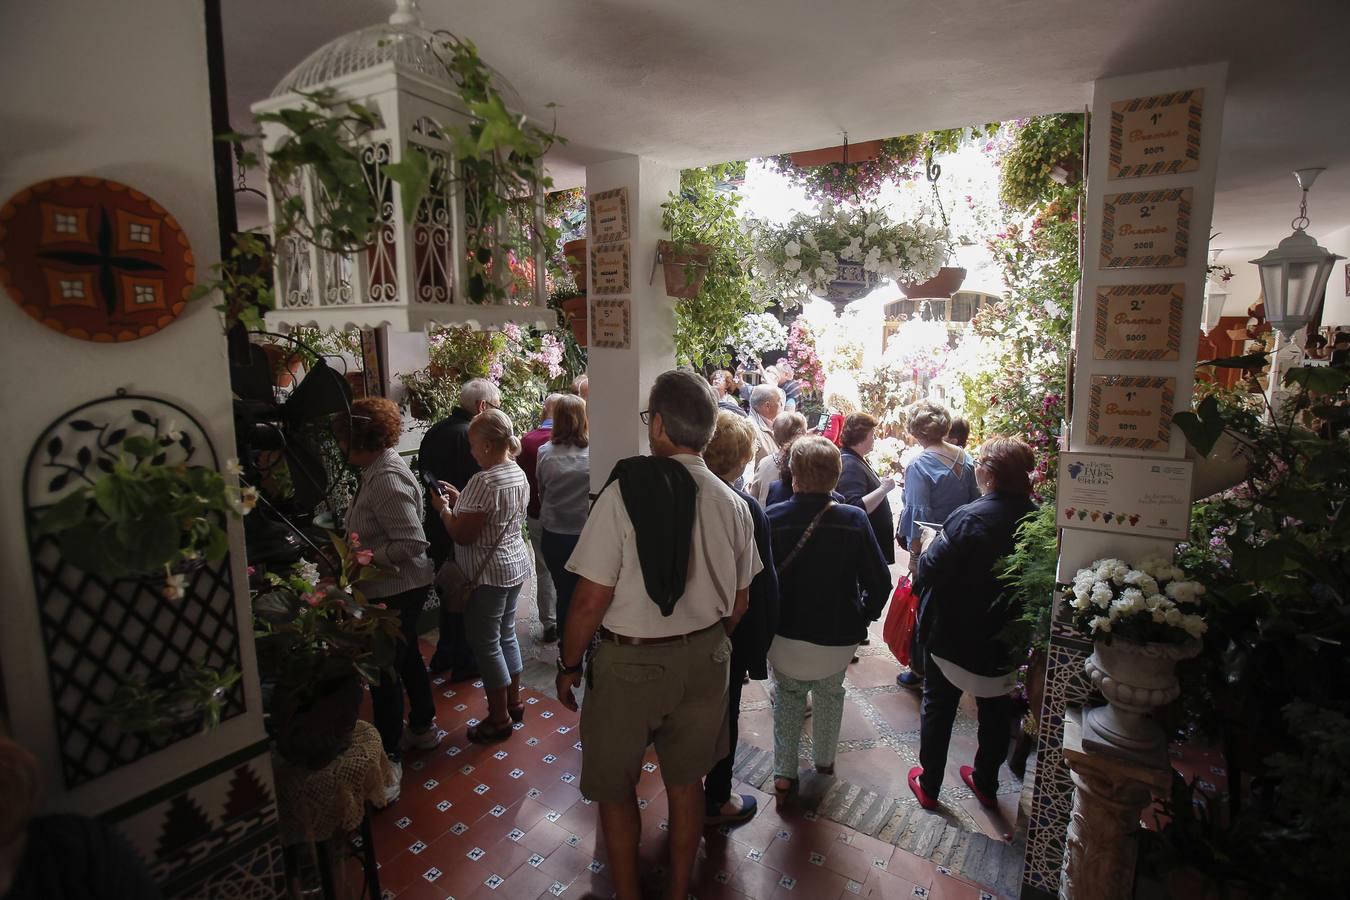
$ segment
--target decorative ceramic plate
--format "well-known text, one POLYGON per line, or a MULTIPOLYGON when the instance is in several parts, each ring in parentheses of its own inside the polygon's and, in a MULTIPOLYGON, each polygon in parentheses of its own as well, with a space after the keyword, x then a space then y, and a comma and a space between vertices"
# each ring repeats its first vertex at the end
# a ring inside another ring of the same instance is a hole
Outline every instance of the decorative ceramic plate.
POLYGON ((64 177, 41 182, 17 193, 0 210, 0 282, 15 302, 38 321, 71 337, 101 342, 129 341, 147 336, 169 325, 182 312, 194 284, 194 258, 187 238, 175 218, 151 198, 123 184, 94 177, 64 177))

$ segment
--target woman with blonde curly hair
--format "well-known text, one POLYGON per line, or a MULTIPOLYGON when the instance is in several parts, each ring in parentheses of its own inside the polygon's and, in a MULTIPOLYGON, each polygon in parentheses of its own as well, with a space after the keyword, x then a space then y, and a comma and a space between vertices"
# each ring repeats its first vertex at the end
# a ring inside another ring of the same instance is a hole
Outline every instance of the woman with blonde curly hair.
POLYGON ((384 577, 364 583, 361 591, 373 602, 383 602, 400 616, 403 639, 397 649, 394 664, 395 678, 385 677, 371 688, 373 719, 391 763, 390 797, 396 797, 401 771, 401 743, 421 749, 435 747, 441 739, 436 725, 429 676, 418 646, 417 621, 430 591, 434 573, 422 524, 423 501, 420 481, 395 449, 403 430, 402 416, 396 404, 386 398, 365 398, 354 401, 349 415, 341 414, 332 419, 333 435, 351 463, 361 470, 360 486, 347 511, 344 526, 354 545, 373 552, 373 563, 388 574, 384 577), (402 695, 407 690, 409 731, 405 737, 402 695))
POLYGON ((487 718, 467 731, 468 740, 479 743, 501 742, 511 736, 513 723, 523 720, 524 709, 520 697, 520 676, 523 666, 515 628, 515 617, 519 595, 530 570, 530 552, 521 533, 531 492, 524 472, 514 461, 522 446, 506 413, 490 407, 473 418, 468 431, 470 450, 481 471, 472 476, 461 491, 444 482, 431 503, 455 545, 456 560, 466 576, 477 581, 464 613, 466 632, 480 671, 489 707, 487 718))

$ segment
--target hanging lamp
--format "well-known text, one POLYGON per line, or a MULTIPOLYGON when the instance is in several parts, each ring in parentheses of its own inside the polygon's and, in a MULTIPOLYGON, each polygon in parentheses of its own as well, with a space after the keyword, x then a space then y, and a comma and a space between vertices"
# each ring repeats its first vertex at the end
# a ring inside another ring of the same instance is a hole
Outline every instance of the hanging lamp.
POLYGON ((1302 192, 1299 214, 1291 223, 1294 231, 1260 259, 1249 260, 1259 267, 1261 282, 1265 299, 1266 319, 1271 326, 1289 339, 1312 320, 1317 313, 1334 263, 1345 258, 1327 250, 1305 231, 1311 221, 1306 216, 1308 192, 1324 168, 1306 168, 1293 172, 1302 192))

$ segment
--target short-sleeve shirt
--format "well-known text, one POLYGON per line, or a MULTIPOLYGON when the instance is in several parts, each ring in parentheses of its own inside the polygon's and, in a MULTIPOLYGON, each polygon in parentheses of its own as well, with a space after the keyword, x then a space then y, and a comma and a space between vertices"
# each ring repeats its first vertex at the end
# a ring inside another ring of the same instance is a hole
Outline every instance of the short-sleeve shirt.
POLYGON ((470 579, 482 568, 479 583, 499 587, 510 587, 522 583, 530 571, 529 553, 521 532, 530 496, 529 486, 523 470, 511 459, 471 476, 453 507, 454 514, 486 513, 486 523, 472 545, 455 545, 456 561, 470 579), (501 542, 494 552, 493 547, 500 537, 501 542), (484 561, 490 553, 492 558, 484 565, 484 561))
POLYGON ((667 618, 646 591, 636 543, 636 533, 625 507, 618 481, 611 483, 598 497, 566 568, 579 576, 614 589, 614 598, 603 620, 604 627, 617 634, 633 637, 664 637, 685 634, 708 627, 733 614, 736 592, 748 588, 754 576, 764 569, 754 542, 753 520, 743 500, 709 470, 700 456, 682 454, 672 457, 687 467, 698 487, 686 589, 667 618))

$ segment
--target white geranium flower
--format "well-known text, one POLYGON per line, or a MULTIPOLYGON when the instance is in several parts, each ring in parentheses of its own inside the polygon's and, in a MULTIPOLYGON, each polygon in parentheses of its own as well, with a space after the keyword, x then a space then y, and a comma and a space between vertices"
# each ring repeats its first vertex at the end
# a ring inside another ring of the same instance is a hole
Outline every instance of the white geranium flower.
POLYGON ((243 470, 238 458, 230 457, 225 462, 225 472, 232 476, 238 476, 242 474, 243 470))
POLYGON ((813 233, 808 232, 803 235, 803 241, 812 248, 818 248, 817 241, 813 233))
POLYGON ((245 515, 251 512, 257 504, 259 496, 257 488, 250 486, 244 486, 240 491, 240 510, 245 515))
POLYGON ((1074 598, 1070 601, 1070 605, 1076 610, 1082 611, 1089 607, 1091 603, 1090 595, 1086 593, 1075 594, 1074 598))
POLYGON ((801 246, 796 240, 790 240, 785 244, 784 249, 785 255, 788 257, 796 257, 800 255, 801 250, 801 246))
POLYGON ((881 227, 880 223, 874 221, 867 225, 864 231, 865 236, 869 238, 873 237, 880 229, 881 227))
POLYGON ((794 257, 786 260, 782 267, 786 271, 794 273, 800 271, 802 263, 799 258, 794 257))
POLYGON ((1108 607, 1114 598, 1114 594, 1111 588, 1107 584, 1101 583, 1097 583, 1092 592, 1091 597, 1092 602, 1099 607, 1104 609, 1108 607))
POLYGON ((1130 571, 1125 575, 1124 580, 1125 584, 1135 586, 1146 595, 1154 594, 1158 593, 1159 588, 1156 580, 1149 574, 1141 570, 1136 569, 1130 571))
POLYGON ((1193 638, 1198 638, 1207 631, 1207 623, 1199 615, 1185 615, 1181 622, 1181 627, 1193 638))
POLYGON ((1106 617, 1097 616, 1092 619, 1089 624, 1092 631, 1108 633, 1111 631, 1112 623, 1110 619, 1106 617))
POLYGON ((169 600, 179 600, 185 597, 186 591, 186 576, 182 574, 171 574, 166 575, 164 586, 162 590, 162 595, 169 600))
POLYGON ((1155 611, 1160 608, 1165 609, 1173 605, 1168 599, 1160 594, 1155 593, 1145 599, 1145 605, 1148 610, 1155 611))
POLYGON ((1164 620, 1168 625, 1180 626, 1185 617, 1178 608, 1174 607, 1165 611, 1164 616, 1164 620))

